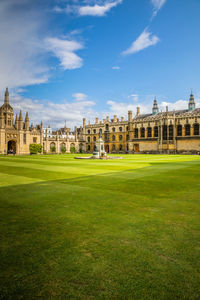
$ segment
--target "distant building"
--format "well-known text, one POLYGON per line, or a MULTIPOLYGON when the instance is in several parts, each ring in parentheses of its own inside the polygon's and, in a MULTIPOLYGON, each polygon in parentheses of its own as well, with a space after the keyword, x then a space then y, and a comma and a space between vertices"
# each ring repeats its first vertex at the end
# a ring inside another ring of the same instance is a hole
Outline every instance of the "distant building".
POLYGON ((133 118, 132 110, 128 112, 128 120, 124 120, 123 116, 119 121, 116 115, 110 121, 109 117, 99 122, 97 117, 95 124, 86 124, 86 120, 83 118, 83 128, 86 145, 86 151, 91 153, 95 150, 95 146, 100 130, 102 131, 102 136, 105 143, 105 149, 107 153, 200 153, 200 108, 195 108, 195 102, 193 94, 191 93, 188 105, 188 109, 183 110, 169 111, 167 106, 165 112, 159 112, 157 100, 155 99, 153 103, 152 113, 146 114, 140 114, 140 109, 138 106, 136 114, 133 118))

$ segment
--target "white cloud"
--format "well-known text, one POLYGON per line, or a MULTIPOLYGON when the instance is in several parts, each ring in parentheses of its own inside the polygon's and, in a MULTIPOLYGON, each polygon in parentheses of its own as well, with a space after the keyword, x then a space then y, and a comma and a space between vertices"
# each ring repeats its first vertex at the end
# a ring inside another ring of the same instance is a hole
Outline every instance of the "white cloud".
POLYGON ((152 33, 146 29, 142 32, 142 33, 131 45, 128 49, 121 53, 124 55, 127 55, 136 53, 150 46, 151 46, 155 45, 160 41, 158 37, 154 35, 152 35, 152 33))
POLYGON ((48 69, 44 63, 43 56, 43 50, 41 47, 41 34, 43 25, 46 19, 39 6, 37 10, 36 8, 29 0, 0 0, 0 39, 1 43, 0 50, 0 90, 4 89, 7 86, 15 87, 20 86, 43 83, 48 80, 48 69))
MULTIPOLYGON (((101 17, 106 15, 110 10, 123 2, 123 0, 114 0, 110 1, 104 1, 100 3, 99 4, 96 0, 94 4, 90 4, 91 1, 85 1, 86 3, 86 5, 72 5, 68 4, 65 8, 63 8, 56 6, 54 7, 54 11, 60 13, 60 12, 64 12, 68 14, 72 13, 81 16, 94 16, 101 17)), ((75 3, 77 2, 79 1, 75 1, 75 3)))
POLYGON ((153 15, 153 17, 157 15, 158 12, 166 2, 168 0, 151 0, 151 2, 154 8, 153 15))
POLYGON ((137 102, 139 99, 139 95, 137 94, 132 94, 127 97, 130 98, 134 101, 137 102))
POLYGON ((46 38, 45 41, 46 45, 46 49, 50 51, 60 60, 60 64, 63 68, 65 70, 80 68, 83 64, 82 58, 81 58, 74 52, 81 49, 83 49, 83 45, 80 43, 74 40, 64 40, 56 38, 46 38))
POLYGON ((115 70, 119 70, 121 68, 118 66, 113 66, 112 69, 115 70))
POLYGON ((87 99, 87 95, 83 93, 77 93, 73 94, 73 96, 76 101, 85 101, 87 99))

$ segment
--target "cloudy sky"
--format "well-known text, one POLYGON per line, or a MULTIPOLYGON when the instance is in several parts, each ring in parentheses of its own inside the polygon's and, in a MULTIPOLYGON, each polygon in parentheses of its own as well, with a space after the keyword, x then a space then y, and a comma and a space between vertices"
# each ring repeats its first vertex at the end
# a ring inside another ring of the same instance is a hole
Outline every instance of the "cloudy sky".
POLYGON ((155 95, 159 103, 160 109, 164 110, 166 105, 171 109, 186 108, 189 95, 192 87, 198 107, 200 104, 200 61, 199 57, 200 41, 199 29, 200 25, 200 0, 194 0, 58 0, 0 0, 0 101, 2 102, 5 88, 9 86, 11 102, 16 112, 20 110, 29 111, 33 122, 37 122, 43 119, 45 125, 51 124, 53 128, 63 126, 65 121, 69 127, 80 125, 83 117, 91 121, 97 116, 101 118, 115 114, 127 117, 127 111, 131 109, 135 113, 137 105, 141 107, 141 111, 150 112, 155 95))

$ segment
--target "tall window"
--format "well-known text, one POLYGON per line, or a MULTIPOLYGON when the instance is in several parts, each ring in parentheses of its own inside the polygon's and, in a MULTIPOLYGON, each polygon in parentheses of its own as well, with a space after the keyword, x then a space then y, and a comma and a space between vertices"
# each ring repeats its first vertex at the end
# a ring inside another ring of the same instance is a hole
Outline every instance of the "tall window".
POLYGON ((126 141, 129 141, 129 135, 126 135, 126 141))
POLYGON ((137 138, 138 138, 138 128, 135 128, 134 133, 134 137, 137 138))
POLYGON ((112 145, 112 151, 115 151, 116 147, 115 149, 115 145, 112 145))
POLYGON ((88 151, 90 151, 90 145, 88 145, 88 151))
POLYGON ((96 140, 96 136, 95 135, 93 139, 95 143, 96 140))
POLYGON ((194 124, 194 135, 199 135, 199 124, 194 124))
POLYGON ((26 134, 23 135, 23 141, 25 145, 26 143, 26 134))
POLYGON ((96 134, 96 129, 95 130, 94 128, 93 133, 96 134))
POLYGON ((152 129, 153 128, 149 127, 147 129, 147 135, 148 137, 152 137, 152 129))
POLYGON ((115 132, 115 128, 113 126, 112 131, 115 132))
POLYGON ((155 126, 154 129, 154 137, 158 137, 158 126, 155 126))
POLYGON ((115 141, 115 135, 112 136, 112 141, 115 141))
POLYGON ((177 128, 177 136, 182 136, 182 125, 178 125, 177 128))
POLYGON ((33 143, 37 143, 37 137, 33 137, 33 143))
POLYGON ((120 142, 121 141, 122 141, 123 138, 121 134, 119 137, 120 142))
POLYGON ((90 134, 90 130, 88 130, 88 134, 90 134))
POLYGON ((123 149, 122 145, 120 143, 119 147, 119 151, 122 151, 123 149))
POLYGON ((164 125, 163 128, 163 140, 167 140, 167 125, 164 125))
POLYGON ((188 124, 186 125, 185 126, 185 134, 186 136, 190 136, 190 125, 188 124))
POLYGON ((107 123, 106 125, 106 129, 108 132, 109 128, 109 125, 107 123))
POLYGON ((173 140, 173 125, 169 125, 169 140, 173 140))
POLYGON ((126 128, 126 131, 130 130, 129 129, 128 125, 126 128))
POLYGON ((145 128, 143 128, 145 127, 141 128, 141 137, 144 138, 145 136, 145 128))
POLYGON ((122 132, 122 127, 119 127, 119 131, 122 132))
POLYGON ((88 137, 88 142, 90 142, 90 137, 88 137))

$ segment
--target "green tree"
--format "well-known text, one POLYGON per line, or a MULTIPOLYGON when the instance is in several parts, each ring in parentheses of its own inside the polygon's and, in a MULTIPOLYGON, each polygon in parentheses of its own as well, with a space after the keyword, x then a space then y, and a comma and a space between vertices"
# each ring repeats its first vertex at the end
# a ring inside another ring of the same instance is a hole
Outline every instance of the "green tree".
POLYGON ((50 151, 53 153, 57 152, 56 151, 56 147, 57 146, 53 145, 50 147, 50 151))
POLYGON ((61 148, 60 149, 62 154, 66 153, 66 147, 65 146, 61 146, 61 148))
POLYGON ((30 154, 37 154, 42 152, 42 145, 38 144, 30 144, 29 146, 30 154))
POLYGON ((73 145, 70 149, 71 154, 72 153, 75 153, 75 147, 73 145))

